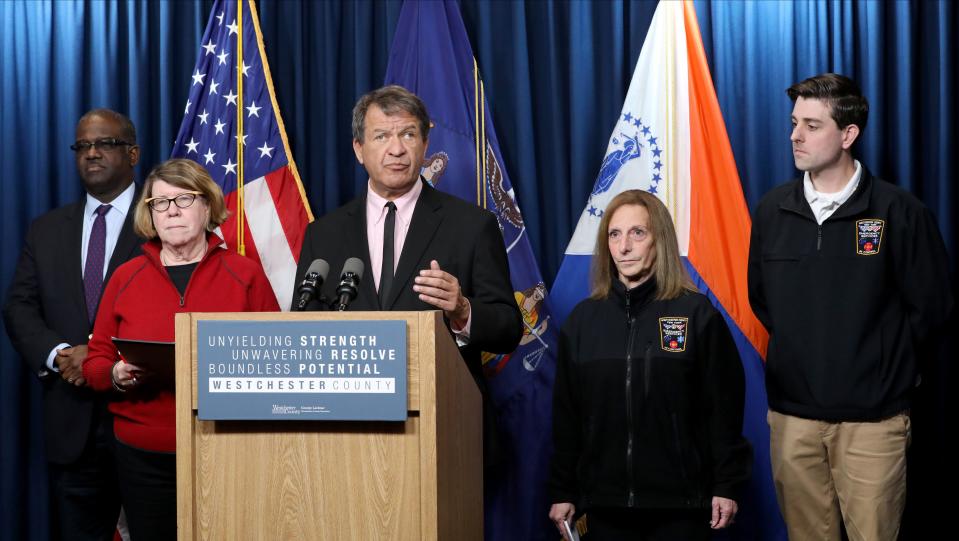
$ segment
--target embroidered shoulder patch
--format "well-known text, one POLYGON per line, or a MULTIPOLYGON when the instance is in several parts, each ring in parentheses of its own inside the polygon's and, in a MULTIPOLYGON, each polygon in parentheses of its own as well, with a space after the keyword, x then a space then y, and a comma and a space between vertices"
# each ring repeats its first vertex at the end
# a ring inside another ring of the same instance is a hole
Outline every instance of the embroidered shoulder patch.
POLYGON ((661 347, 664 351, 671 352, 680 352, 685 351, 687 338, 688 318, 684 317, 659 317, 661 341, 661 347))
POLYGON ((875 255, 879 253, 884 227, 884 220, 878 219, 864 219, 856 221, 856 246, 858 255, 875 255))

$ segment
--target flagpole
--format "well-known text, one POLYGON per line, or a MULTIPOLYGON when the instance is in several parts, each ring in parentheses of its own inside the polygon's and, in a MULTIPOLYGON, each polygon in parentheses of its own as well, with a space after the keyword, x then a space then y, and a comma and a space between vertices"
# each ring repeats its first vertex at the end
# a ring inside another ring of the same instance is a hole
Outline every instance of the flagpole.
MULTIPOLYGON (((487 164, 488 154, 486 146, 485 127, 485 88, 481 77, 479 77, 480 101, 480 145, 482 160, 482 208, 487 209, 487 191, 486 187, 487 171, 487 164)), ((474 59, 474 67, 476 64, 475 57, 474 59)), ((477 71, 478 74, 478 66, 477 71)))
POLYGON ((238 162, 237 171, 237 250, 240 255, 245 255, 244 228, 244 161, 243 132, 243 72, 242 68, 243 64, 243 0, 237 0, 238 13, 237 32, 238 36, 237 41, 236 69, 237 75, 237 128, 236 145, 238 162))
POLYGON ((287 311, 293 294, 293 284, 289 277, 295 274, 305 226, 312 218, 287 139, 269 72, 262 35, 259 31, 255 0, 215 0, 209 17, 195 67, 184 116, 170 157, 191 158, 206 166, 229 203, 230 222, 217 231, 233 250, 258 263, 262 268, 281 307, 287 311), (269 94, 267 110, 262 109, 258 92, 265 84, 269 94), (260 159, 249 160, 247 154, 260 146, 260 159))
POLYGON ((479 96, 478 67, 474 56, 473 60, 474 64, 473 68, 474 86, 474 124, 478 129, 474 132, 476 135, 475 145, 476 163, 476 204, 480 206, 481 200, 480 191, 482 186, 480 166, 481 164, 480 145, 480 141, 478 133, 479 117, 479 96))
MULTIPOLYGON (((665 85, 667 89, 665 94, 666 122, 664 127, 666 134, 666 150, 668 157, 666 162, 668 181, 659 184, 666 189, 662 198, 670 212, 671 216, 677 217, 679 191, 675 187, 679 185, 679 177, 680 173, 678 164, 679 154, 676 150, 678 146, 677 125, 678 119, 676 111, 676 69, 666 69, 665 85)), ((677 29, 674 25, 667 25, 665 29, 668 36, 666 43, 667 66, 677 66, 676 58, 678 53, 675 46, 677 29)))

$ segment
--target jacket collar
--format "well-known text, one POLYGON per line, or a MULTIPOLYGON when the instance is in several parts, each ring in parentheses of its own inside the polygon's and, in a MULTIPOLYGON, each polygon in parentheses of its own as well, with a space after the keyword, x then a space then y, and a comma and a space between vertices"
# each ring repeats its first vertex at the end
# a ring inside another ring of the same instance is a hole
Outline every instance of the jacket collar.
POLYGON ((628 297, 629 305, 638 307, 646 304, 654 299, 657 287, 655 278, 652 278, 635 287, 629 289, 617 278, 613 279, 611 290, 611 295, 615 296, 619 302, 625 304, 628 297))
POLYGON ((126 213, 125 219, 108 265, 107 272, 104 283, 108 282, 113 273, 117 267, 132 258, 141 240, 133 230, 133 223, 136 205, 139 200, 141 188, 140 184, 135 184, 135 190, 133 195, 133 199, 126 213))
MULTIPOLYGON (((142 245, 142 250, 147 259, 157 268, 162 269, 165 268, 160 258, 160 252, 162 248, 160 239, 156 238, 148 241, 142 245)), ((220 251, 225 251, 226 249, 223 245, 223 240, 213 232, 207 232, 207 249, 199 263, 201 263, 211 258, 214 253, 220 251)))
POLYGON ((396 301, 400 293, 412 287, 411 281, 419 263, 430 244, 442 220, 442 201, 437 191, 421 178, 422 186, 422 191, 416 203, 410 225, 398 263, 392 287, 382 309, 389 310, 396 301))
MULTIPOLYGON (((87 198, 86 191, 83 196, 72 206, 66 214, 64 230, 69 233, 61 237, 60 253, 65 255, 65 260, 73 263, 66 266, 69 279, 72 301, 82 312, 86 313, 86 301, 82 276, 83 268, 81 253, 83 242, 83 223, 87 198)), ((134 192, 133 199, 128 208, 115 247, 109 260, 103 282, 104 286, 108 283, 117 267, 131 259, 141 241, 133 231, 132 225, 136 203, 139 199, 141 184, 134 183, 134 192)))
MULTIPOLYGON (((86 314, 86 301, 82 276, 83 268, 81 253, 83 238, 82 233, 83 227, 83 214, 85 206, 85 195, 67 212, 64 230, 68 234, 58 237, 60 245, 60 252, 70 264, 65 266, 68 273, 72 300, 78 310, 78 313, 86 314)), ((104 280, 104 285, 108 282, 104 280)), ((109 272, 106 278, 109 278, 109 272)))
MULTIPOLYGON (((401 293, 411 287, 410 282, 424 253, 430 244, 442 220, 441 212, 443 201, 437 190, 421 177, 422 191, 416 201, 410 225, 398 263, 390 293, 384 304, 379 306, 381 310, 389 310, 395 303, 401 293)), ((366 269, 370 268, 369 243, 366 232, 366 206, 367 194, 365 190, 362 195, 349 204, 346 210, 353 224, 349 231, 344 232, 344 246, 365 246, 366 250, 359 250, 366 269)), ((360 281, 365 298, 378 299, 372 279, 360 281)))
MULTIPOLYGON (((848 200, 839 207, 826 221, 833 220, 857 215, 863 212, 868 208, 873 185, 873 177, 865 165, 861 163, 862 173, 858 187, 848 200)), ((779 209, 797 213, 812 220, 816 220, 806 199, 804 192, 803 178, 799 177, 793 184, 779 203, 779 209)))
MULTIPOLYGON (((369 243, 367 234, 366 213, 367 192, 365 189, 361 195, 345 205, 345 210, 348 217, 346 230, 342 232, 343 237, 342 246, 351 248, 356 247, 356 253, 346 253, 346 257, 359 257, 363 262, 367 273, 371 267, 369 252, 369 243)), ((378 299, 372 278, 360 280, 358 296, 367 299, 378 299)), ((340 269, 330 269, 334 272, 339 273, 340 269)), ((371 272, 368 276, 372 276, 371 272)))

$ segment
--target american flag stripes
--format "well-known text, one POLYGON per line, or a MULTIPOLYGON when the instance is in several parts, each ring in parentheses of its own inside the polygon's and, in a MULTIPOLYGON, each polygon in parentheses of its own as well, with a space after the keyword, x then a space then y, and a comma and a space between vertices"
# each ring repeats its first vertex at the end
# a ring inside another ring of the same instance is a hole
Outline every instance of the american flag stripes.
POLYGON ((202 44, 194 70, 184 117, 170 156, 191 159, 203 165, 223 190, 231 216, 220 228, 220 234, 229 247, 261 263, 282 308, 288 310, 291 302, 295 271, 305 226, 313 219, 292 155, 278 107, 253 0, 216 0, 203 36, 202 44), (242 17, 236 16, 242 8, 242 17))

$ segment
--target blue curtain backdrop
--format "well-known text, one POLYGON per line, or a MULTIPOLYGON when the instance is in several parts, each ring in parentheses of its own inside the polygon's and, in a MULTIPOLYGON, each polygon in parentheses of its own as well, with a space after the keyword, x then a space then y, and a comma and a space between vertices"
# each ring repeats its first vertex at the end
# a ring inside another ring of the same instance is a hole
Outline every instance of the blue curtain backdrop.
MULTIPOLYGON (((743 2, 695 2, 702 34, 748 202, 753 206, 769 188, 795 175, 788 143, 790 103, 783 90, 793 82, 826 70, 846 73, 859 81, 873 107, 858 153, 874 172, 911 190, 935 213, 956 267, 958 199, 950 168, 957 143, 957 62, 959 11, 950 1, 880 2, 743 2)), ((210 9, 209 1, 10 1, 0 2, 0 245, 0 289, 7 290, 28 223, 43 212, 78 199, 82 191, 69 147, 77 118, 87 109, 104 105, 128 113, 137 125, 142 154, 139 179, 168 155, 185 104, 200 37, 210 9)), ((461 1, 461 9, 485 82, 505 161, 523 209, 533 247, 548 284, 554 277, 570 234, 595 177, 655 7, 655 2, 461 1)), ((356 97, 382 83, 400 3, 361 1, 261 2, 261 23, 281 110, 313 211, 317 216, 349 200, 365 185, 366 175, 355 163, 350 142, 350 111, 356 97)), ((2 333, 0 353, 0 539, 47 539, 46 467, 40 438, 39 384, 28 374, 2 333)), ((921 531, 948 531, 948 498, 935 498, 939 486, 956 487, 956 468, 945 450, 946 435, 957 411, 946 395, 956 376, 949 362, 929 363, 915 409, 909 503, 903 539, 922 539, 921 531)))

